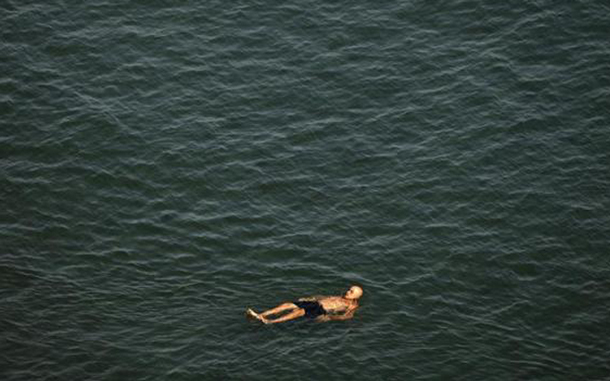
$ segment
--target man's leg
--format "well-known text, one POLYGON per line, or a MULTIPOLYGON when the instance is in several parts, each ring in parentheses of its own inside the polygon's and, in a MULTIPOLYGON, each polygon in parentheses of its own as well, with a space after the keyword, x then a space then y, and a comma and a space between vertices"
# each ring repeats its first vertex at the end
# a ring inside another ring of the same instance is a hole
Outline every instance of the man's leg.
POLYGON ((307 313, 306 312, 305 310, 297 307, 297 309, 276 319, 271 319, 273 320, 266 319, 263 317, 260 319, 266 324, 273 324, 295 319, 303 316, 307 313))
POLYGON ((274 308, 261 313, 258 315, 264 318, 270 315, 274 315, 287 310, 291 310, 298 309, 298 308, 299 307, 292 303, 288 302, 289 303, 284 303, 274 308))

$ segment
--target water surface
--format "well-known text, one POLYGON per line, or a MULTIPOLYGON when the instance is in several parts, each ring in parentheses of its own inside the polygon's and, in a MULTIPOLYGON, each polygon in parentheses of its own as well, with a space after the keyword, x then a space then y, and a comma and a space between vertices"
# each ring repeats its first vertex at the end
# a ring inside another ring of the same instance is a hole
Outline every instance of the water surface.
POLYGON ((608 378, 609 259, 610 149, 609 113, 610 9, 603 1, 451 2, 244 1, 100 2, 88 5, 70 1, 40 2, 7 0, 0 10, 0 280, 0 375, 3 380, 172 380, 265 379, 502 380, 592 380, 608 378), (364 286, 363 306, 353 321, 320 324, 302 321, 265 327, 243 318, 247 306, 261 310, 293 298, 313 294, 338 294, 354 283, 364 286))

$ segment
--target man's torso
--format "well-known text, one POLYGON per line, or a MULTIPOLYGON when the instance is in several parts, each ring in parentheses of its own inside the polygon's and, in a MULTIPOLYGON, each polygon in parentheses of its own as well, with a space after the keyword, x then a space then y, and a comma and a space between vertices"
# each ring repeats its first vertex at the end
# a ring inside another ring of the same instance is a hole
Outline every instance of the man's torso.
POLYGON ((327 312, 331 313, 342 312, 346 311, 350 309, 356 308, 357 304, 349 301, 341 297, 335 296, 330 297, 325 297, 317 301, 327 312))

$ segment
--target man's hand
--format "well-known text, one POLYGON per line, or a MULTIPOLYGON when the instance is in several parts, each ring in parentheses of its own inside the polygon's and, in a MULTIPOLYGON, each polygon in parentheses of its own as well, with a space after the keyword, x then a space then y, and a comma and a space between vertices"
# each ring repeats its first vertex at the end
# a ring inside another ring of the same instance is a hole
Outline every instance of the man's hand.
POLYGON ((299 301, 316 301, 318 300, 314 297, 305 297, 297 299, 299 301))

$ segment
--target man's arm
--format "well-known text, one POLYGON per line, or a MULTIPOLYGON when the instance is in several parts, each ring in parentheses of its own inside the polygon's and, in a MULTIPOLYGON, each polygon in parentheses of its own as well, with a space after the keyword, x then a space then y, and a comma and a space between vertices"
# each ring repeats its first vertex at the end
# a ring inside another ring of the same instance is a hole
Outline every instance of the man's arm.
POLYGON ((325 322, 333 320, 333 321, 346 320, 353 318, 355 312, 357 308, 358 307, 351 309, 347 310, 344 314, 338 315, 331 315, 327 314, 325 315, 319 316, 316 320, 320 322, 325 322))
POLYGON ((310 296, 308 297, 303 297, 296 300, 300 301, 317 301, 325 298, 325 296, 310 296))

